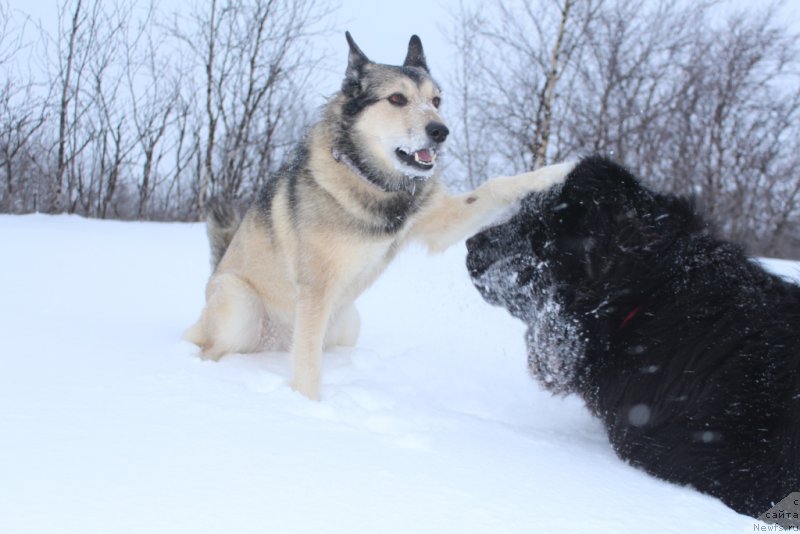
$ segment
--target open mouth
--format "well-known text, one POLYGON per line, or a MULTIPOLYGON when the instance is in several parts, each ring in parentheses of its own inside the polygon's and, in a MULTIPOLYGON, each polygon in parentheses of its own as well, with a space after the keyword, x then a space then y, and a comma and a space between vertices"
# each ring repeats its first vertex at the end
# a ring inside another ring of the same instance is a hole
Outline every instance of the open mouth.
POLYGON ((430 148, 421 149, 413 152, 409 152, 397 147, 395 152, 400 161, 409 166, 422 170, 429 170, 434 167, 437 155, 437 150, 430 148))

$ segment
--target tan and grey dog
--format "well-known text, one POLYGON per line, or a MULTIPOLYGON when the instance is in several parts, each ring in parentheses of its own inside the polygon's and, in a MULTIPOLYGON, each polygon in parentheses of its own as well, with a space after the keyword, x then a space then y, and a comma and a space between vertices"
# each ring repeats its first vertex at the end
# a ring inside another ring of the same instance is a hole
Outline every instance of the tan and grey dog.
POLYGON ((208 228, 214 271, 205 290, 207 303, 198 322, 186 332, 185 338, 201 347, 203 358, 216 360, 225 354, 269 350, 292 350, 294 388, 312 400, 319 397, 321 356, 324 346, 352 346, 356 341, 361 323, 353 302, 375 280, 400 249, 411 240, 419 240, 437 252, 476 232, 502 210, 530 191, 540 191, 564 180, 573 164, 560 164, 513 177, 495 178, 470 193, 450 197, 439 182, 438 153, 449 132, 439 113, 441 91, 430 75, 420 39, 413 35, 402 67, 372 63, 347 34, 349 60, 342 88, 325 106, 321 120, 314 125, 291 159, 270 179, 240 222, 229 208, 219 207, 210 215, 208 228))

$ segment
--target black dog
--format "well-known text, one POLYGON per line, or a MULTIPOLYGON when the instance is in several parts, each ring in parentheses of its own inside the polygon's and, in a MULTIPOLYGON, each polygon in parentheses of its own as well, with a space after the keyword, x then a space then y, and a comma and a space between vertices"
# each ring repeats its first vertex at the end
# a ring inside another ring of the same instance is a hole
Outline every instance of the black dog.
POLYGON ((717 497, 738 512, 757 517, 792 492, 800 490, 800 287, 768 273, 746 256, 739 247, 718 239, 686 199, 650 192, 621 166, 594 156, 579 163, 560 188, 525 198, 521 211, 507 223, 486 230, 469 240, 467 265, 474 283, 488 302, 503 306, 530 326, 526 335, 530 370, 551 392, 578 394, 604 423, 612 445, 619 457, 659 478, 692 487, 717 497))

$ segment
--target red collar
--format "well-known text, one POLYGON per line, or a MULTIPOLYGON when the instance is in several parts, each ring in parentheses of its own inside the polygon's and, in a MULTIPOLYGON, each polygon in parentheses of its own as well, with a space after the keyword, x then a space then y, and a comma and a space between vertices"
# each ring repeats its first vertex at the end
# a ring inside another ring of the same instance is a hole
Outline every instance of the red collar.
POLYGON ((621 329, 626 327, 641 311, 641 306, 637 306, 625 317, 620 325, 621 329))

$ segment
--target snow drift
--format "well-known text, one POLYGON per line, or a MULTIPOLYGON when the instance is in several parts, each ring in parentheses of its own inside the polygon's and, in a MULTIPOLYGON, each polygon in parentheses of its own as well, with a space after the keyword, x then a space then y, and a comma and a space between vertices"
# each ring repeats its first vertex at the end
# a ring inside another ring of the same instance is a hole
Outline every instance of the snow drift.
MULTIPOLYGON (((753 519, 735 514, 716 499, 654 479, 622 462, 613 453, 602 428, 575 398, 552 398, 527 375, 523 325, 500 309, 487 306, 472 286, 465 269, 463 244, 437 257, 412 248, 401 255, 359 302, 363 331, 356 348, 325 354, 321 403, 309 402, 288 388, 289 358, 283 353, 228 356, 218 363, 202 362, 180 335, 201 310, 208 265, 208 247, 202 225, 109 222, 37 215, 0 217, 2 293, 0 371, 0 532, 8 533, 431 532, 652 532, 753 531, 753 519)), ((770 260, 770 268, 800 279, 800 263, 770 260)))

